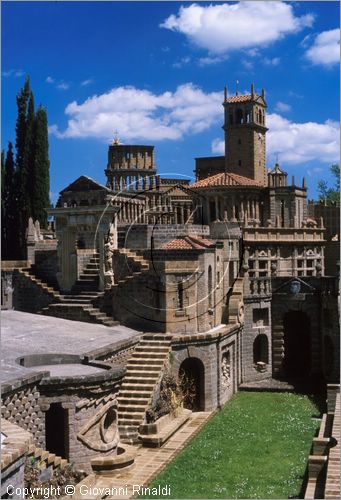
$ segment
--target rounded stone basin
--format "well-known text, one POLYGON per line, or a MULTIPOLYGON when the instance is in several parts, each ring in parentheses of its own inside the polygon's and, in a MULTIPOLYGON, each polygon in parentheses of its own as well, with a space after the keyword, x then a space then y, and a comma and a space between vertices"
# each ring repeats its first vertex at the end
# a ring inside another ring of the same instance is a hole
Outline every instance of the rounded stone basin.
POLYGON ((117 455, 99 456, 91 459, 91 466, 95 474, 102 475, 109 475, 118 470, 132 466, 134 462, 136 450, 128 445, 124 447, 120 444, 117 448, 117 455))
POLYGON ((50 373, 49 377, 73 377, 96 374, 101 373, 108 370, 108 366, 101 366, 101 363, 96 362, 90 363, 84 363, 80 356, 69 354, 50 354, 38 354, 26 355, 17 359, 16 362, 22 366, 29 368, 38 368, 42 371, 47 371, 50 373))

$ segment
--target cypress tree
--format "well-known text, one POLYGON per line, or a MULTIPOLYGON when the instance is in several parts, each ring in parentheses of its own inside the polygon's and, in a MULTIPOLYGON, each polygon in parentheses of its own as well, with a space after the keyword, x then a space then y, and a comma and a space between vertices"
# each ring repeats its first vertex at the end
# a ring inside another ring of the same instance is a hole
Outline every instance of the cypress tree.
POLYGON ((49 192, 50 186, 49 169, 50 165, 48 153, 48 137, 47 114, 45 109, 40 106, 36 112, 35 121, 35 146, 34 144, 35 156, 33 166, 32 216, 34 220, 38 219, 42 228, 47 228, 47 214, 45 210, 50 205, 49 192))
POLYGON ((1 152, 1 258, 3 259, 6 257, 4 256, 5 240, 6 236, 5 231, 5 227, 6 215, 5 206, 4 195, 6 187, 5 186, 5 153, 3 149, 1 152))
POLYGON ((3 209, 4 213, 2 219, 2 256, 6 259, 15 259, 19 257, 17 244, 18 230, 16 219, 17 208, 15 186, 15 173, 14 162, 13 147, 11 142, 9 142, 4 169, 4 186, 2 195, 3 209))
POLYGON ((33 94, 31 91, 29 97, 27 114, 26 123, 25 142, 23 162, 23 166, 20 177, 21 197, 25 201, 25 205, 22 207, 22 211, 24 228, 26 231, 29 217, 32 217, 32 208, 33 192, 34 178, 33 174, 35 153, 35 122, 34 99, 33 94))
MULTIPOLYGON (((15 190, 17 198, 16 223, 18 230, 18 239, 17 243, 19 250, 19 258, 25 258, 25 235, 30 209, 30 196, 27 191, 28 185, 28 181, 27 162, 25 158, 25 152, 27 152, 27 143, 26 139, 27 125, 27 112, 28 102, 31 94, 29 77, 26 77, 24 86, 17 96, 17 103, 18 113, 16 125, 16 177, 15 190)), ((30 106, 32 110, 33 99, 30 106)))

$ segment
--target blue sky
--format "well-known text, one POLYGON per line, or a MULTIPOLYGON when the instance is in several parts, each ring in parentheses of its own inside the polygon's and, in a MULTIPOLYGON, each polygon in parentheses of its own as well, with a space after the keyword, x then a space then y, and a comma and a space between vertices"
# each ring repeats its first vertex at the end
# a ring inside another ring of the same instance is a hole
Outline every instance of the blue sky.
POLYGON ((193 175, 194 157, 221 154, 223 145, 223 110, 221 105, 224 85, 233 93, 238 89, 243 94, 253 81, 257 90, 266 89, 268 106, 267 166, 272 168, 278 152, 281 167, 300 182, 303 175, 307 177, 310 197, 315 197, 318 178, 330 179, 328 168, 339 156, 339 2, 212 2, 5 2, 2 6, 2 147, 7 147, 7 142, 15 139, 16 95, 24 83, 25 74, 29 74, 37 105, 41 103, 47 107, 50 130, 51 191, 54 202, 58 192, 83 173, 104 183, 108 144, 117 130, 122 143, 155 144, 157 165, 159 173, 193 175))

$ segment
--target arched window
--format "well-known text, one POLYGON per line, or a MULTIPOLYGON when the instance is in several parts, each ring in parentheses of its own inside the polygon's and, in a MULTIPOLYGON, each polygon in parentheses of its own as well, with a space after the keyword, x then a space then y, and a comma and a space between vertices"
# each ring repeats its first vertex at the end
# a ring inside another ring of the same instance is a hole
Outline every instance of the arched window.
POLYGON ((177 306, 180 311, 183 311, 184 307, 184 290, 183 283, 181 280, 177 285, 177 306))
POLYGON ((258 121, 261 125, 262 123, 262 114, 261 110, 259 110, 258 115, 258 121))
POLYGON ((261 362, 268 364, 269 360, 268 357, 268 339, 266 335, 265 334, 261 334, 256 337, 256 338, 253 344, 253 360, 254 364, 261 362))
POLYGON ((237 109, 236 114, 236 123, 238 124, 242 124, 243 122, 243 113, 242 109, 237 109))
POLYGON ((208 302, 209 308, 212 308, 213 302, 213 283, 212 272, 212 268, 210 265, 208 268, 208 302))

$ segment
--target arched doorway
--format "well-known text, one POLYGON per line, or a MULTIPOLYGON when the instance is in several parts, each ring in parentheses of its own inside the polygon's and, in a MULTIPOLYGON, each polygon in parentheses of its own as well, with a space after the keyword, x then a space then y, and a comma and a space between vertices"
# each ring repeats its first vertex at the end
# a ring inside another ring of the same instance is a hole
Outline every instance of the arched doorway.
POLYGON ((294 378, 304 378, 310 375, 311 361, 311 348, 310 327, 310 323, 309 319, 305 313, 300 311, 291 311, 285 314, 283 322, 284 330, 284 355, 283 366, 285 375, 294 378))
POLYGON ((46 449, 50 452, 62 457, 68 459, 68 411, 62 407, 60 403, 52 403, 47 411, 45 415, 46 437, 46 449))
POLYGON ((253 360, 254 364, 261 362, 268 364, 269 360, 268 349, 268 339, 266 335, 264 334, 259 334, 255 339, 253 346, 253 360))
POLYGON ((179 378, 182 391, 185 397, 184 400, 184 407, 196 411, 204 410, 205 405, 204 388, 204 366, 201 360, 197 358, 187 358, 181 363, 179 371, 179 378))

